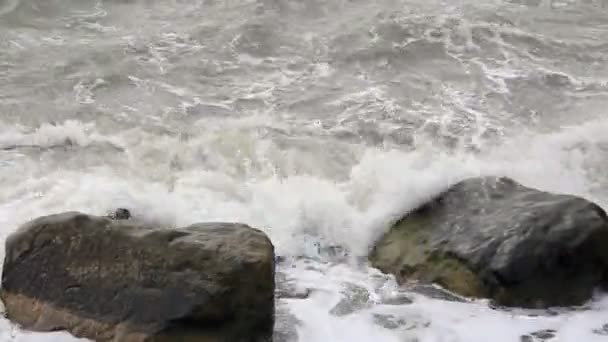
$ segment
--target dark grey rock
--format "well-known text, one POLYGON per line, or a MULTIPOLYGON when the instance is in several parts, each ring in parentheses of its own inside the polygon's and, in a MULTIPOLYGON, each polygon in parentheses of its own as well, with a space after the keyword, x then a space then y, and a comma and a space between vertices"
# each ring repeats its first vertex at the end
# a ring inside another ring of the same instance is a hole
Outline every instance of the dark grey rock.
POLYGON ((542 330, 535 332, 531 333, 530 335, 537 338, 542 341, 551 339, 555 337, 556 331, 551 329, 545 329, 547 330, 542 330))
POLYGON ((365 288, 349 283, 344 284, 343 298, 330 310, 330 314, 337 316, 344 316, 363 309, 370 307, 371 305, 369 292, 365 288))
POLYGON ((213 341, 258 342, 271 340, 274 321, 274 247, 264 233, 242 224, 222 223, 207 223, 171 230, 137 224, 130 220, 115 220, 73 212, 42 217, 24 225, 7 239, 2 281, 2 296, 8 318, 27 329, 38 331, 67 330, 75 336, 100 341, 141 342, 155 341, 213 341))
POLYGON ((293 288, 285 289, 281 289, 276 292, 276 294, 277 298, 286 299, 305 299, 309 297, 312 292, 312 290, 308 288, 297 288, 293 288))
POLYGON ((127 220, 131 218, 131 214, 129 210, 124 208, 118 208, 114 213, 114 214, 109 217, 116 220, 127 220))
POLYGON ((542 330, 531 333, 520 337, 520 342, 541 342, 548 341, 556 337, 556 331, 551 329, 545 329, 547 330, 542 330))
POLYGON ((608 286, 608 233, 608 219, 604 210, 597 205, 580 197, 545 192, 523 186, 508 178, 482 177, 461 181, 399 220, 378 242, 370 255, 371 264, 387 273, 395 274, 400 284, 414 279, 422 283, 436 283, 449 290, 464 296, 493 298, 499 305, 543 308, 551 306, 579 305, 591 298, 595 288, 608 286))
POLYGON ((283 263, 287 261, 287 258, 284 256, 277 255, 275 258, 275 262, 278 264, 279 264, 283 263))
POLYGON ((373 317, 375 325, 379 325, 387 329, 392 330, 397 329, 405 325, 406 325, 406 321, 402 318, 398 318, 392 315, 378 314, 374 314, 373 317))

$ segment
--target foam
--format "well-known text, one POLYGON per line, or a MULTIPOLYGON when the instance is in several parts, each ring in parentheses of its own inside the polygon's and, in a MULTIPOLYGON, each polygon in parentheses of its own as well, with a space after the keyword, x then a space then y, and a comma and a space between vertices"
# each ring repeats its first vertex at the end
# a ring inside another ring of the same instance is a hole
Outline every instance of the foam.
MULTIPOLYGON (((302 288, 312 288, 310 298, 279 301, 300 321, 296 326, 301 341, 516 342, 521 335, 544 329, 557 329, 559 342, 599 341, 607 337, 591 333, 607 322, 608 298, 600 296, 585 310, 533 317, 527 312, 507 312, 490 309, 485 301, 454 303, 408 293, 414 304, 393 306, 381 304, 383 296, 403 292, 391 278, 354 260, 336 265, 321 247, 342 247, 355 256, 365 256, 374 240, 397 218, 465 176, 504 175, 538 189, 581 195, 608 207, 608 177, 604 171, 608 153, 608 121, 599 107, 596 115, 582 111, 575 116, 543 119, 543 127, 524 128, 507 121, 511 114, 484 104, 479 95, 487 89, 511 101, 508 80, 557 73, 568 78, 574 87, 593 86, 597 95, 602 93, 605 77, 569 71, 546 54, 535 55, 526 50, 536 44, 551 51, 569 46, 582 51, 589 42, 542 34, 501 17, 504 0, 466 0, 448 4, 428 1, 396 10, 395 4, 315 1, 306 5, 316 18, 320 12, 337 11, 317 29, 300 22, 308 49, 295 56, 259 58, 242 52, 225 61, 207 52, 222 49, 222 36, 215 41, 184 28, 194 27, 186 16, 210 18, 208 29, 215 32, 211 17, 218 14, 227 33, 236 35, 243 22, 196 4, 192 7, 152 3, 145 11, 134 11, 130 4, 97 4, 110 10, 107 20, 120 26, 102 26, 94 21, 107 15, 98 8, 68 22, 104 36, 122 34, 126 43, 144 46, 150 62, 140 62, 145 72, 133 68, 129 86, 144 89, 147 102, 136 102, 140 95, 119 96, 120 108, 128 110, 118 122, 135 122, 139 126, 126 129, 120 124, 105 132, 100 124, 71 120, 32 128, 0 123, 0 189, 0 241, 22 223, 37 216, 71 209, 103 215, 117 207, 126 207, 142 219, 168 226, 181 226, 200 221, 242 221, 267 232, 276 245, 276 252, 289 260, 278 268, 302 288), (484 90, 470 84, 445 81, 433 73, 420 81, 438 84, 429 103, 426 97, 410 107, 385 80, 364 65, 355 66, 361 77, 351 89, 340 64, 340 39, 360 34, 365 38, 345 48, 345 53, 370 53, 384 42, 404 53, 416 48, 411 42, 432 42, 456 61, 469 76, 479 71, 484 90), (437 134, 426 134, 422 123, 408 147, 355 145, 332 134, 341 130, 360 135, 356 124, 370 123, 379 136, 403 128, 403 112, 438 129, 437 134), (325 92, 324 83, 346 88, 322 104, 342 112, 328 119, 323 107, 305 102, 298 108, 283 108, 278 97, 301 91, 306 100, 311 85, 325 92), (218 64, 213 76, 228 68, 253 76, 234 75, 217 80, 231 89, 199 88, 208 78, 183 77, 176 69, 198 70, 195 66, 210 60, 218 64), (345 288, 353 284, 369 293, 369 301, 348 315, 336 316, 330 312, 345 296, 345 288), (373 322, 378 314, 401 317, 406 323, 397 329, 386 329, 373 322), (215 106, 230 114, 208 118, 204 109, 186 118, 190 106, 215 106), (259 100, 262 108, 239 112, 234 99, 259 100), (402 39, 400 31, 386 34, 373 25, 395 24, 413 35, 402 39), (156 116, 156 111, 170 105, 182 103, 183 110, 156 116), (337 122, 330 130, 306 115, 337 122), (495 140, 484 138, 487 128, 500 130, 495 140), (461 119, 467 134, 449 131, 461 119), (75 147, 66 154, 50 152, 56 146, 75 147), (440 141, 448 135, 458 141, 446 148, 440 141), (171 26, 162 23, 163 14, 171 14, 171 26), (192 60, 177 57, 199 52, 192 60), (480 29, 490 33, 477 38, 480 29)), ((107 99, 96 89, 112 86, 103 79, 92 78, 75 83, 71 96, 86 108, 108 108, 107 99)), ((65 333, 29 334, 0 319, 0 341, 74 341, 65 333)), ((547 13, 508 7, 524 20, 541 19, 547 13)), ((10 43, 24 48, 41 40, 25 33, 10 43)), ((20 2, 8 0, 0 10, 0 16, 14 10, 20 2)), ((242 18, 246 5, 230 3, 242 18)), ((61 41, 80 41, 67 34, 61 41)), ((588 92, 564 95, 588 97, 588 92)))
MULTIPOLYGON (((1 235, 6 236, 18 225, 36 216, 66 210, 75 210, 103 214, 118 206, 127 207, 144 219, 166 225, 185 225, 199 221, 223 220, 244 222, 265 230, 277 246, 277 253, 286 256, 303 256, 323 260, 318 247, 342 246, 355 255, 364 256, 373 242, 391 222, 451 184, 463 178, 478 175, 504 175, 540 189, 582 195, 606 205, 608 201, 604 193, 594 192, 595 186, 606 182, 600 174, 589 173, 603 165, 608 121, 601 119, 542 135, 524 132, 503 145, 474 154, 456 151, 448 152, 423 144, 413 151, 389 150, 365 147, 349 159, 350 171, 345 178, 324 178, 321 173, 298 174, 297 168, 278 174, 270 172, 286 160, 284 154, 277 154, 272 140, 256 139, 248 133, 251 122, 244 120, 238 130, 243 140, 232 145, 241 155, 226 153, 210 144, 210 136, 185 140, 167 137, 150 141, 142 131, 140 137, 113 136, 109 138, 83 123, 69 122, 54 126, 44 126, 33 132, 14 131, 3 135, 3 144, 53 144, 69 137, 79 145, 87 145, 94 141, 111 141, 134 144, 126 152, 130 174, 124 174, 120 167, 102 166, 86 171, 48 171, 40 177, 23 179, 18 168, 28 166, 18 162, 4 166, 9 177, 4 180, 17 184, 10 187, 4 182, 0 213, 1 235), (155 161, 169 160, 166 155, 149 155, 152 150, 181 150, 183 160, 179 169, 156 170, 153 176, 133 171, 155 161), (207 154, 217 163, 224 163, 218 170, 201 168, 192 155, 201 146, 207 146, 207 154), (245 174, 225 172, 245 159, 258 166, 245 174), (142 155, 157 159, 144 160, 142 155)), ((494 311, 483 304, 456 304, 419 297, 413 306, 399 306, 397 312, 413 314, 420 325, 403 334, 405 340, 481 342, 490 335, 497 341, 512 341, 520 335, 534 330, 559 328, 560 340, 571 341, 584 337, 586 341, 600 340, 588 330, 602 321, 597 312, 565 313, 554 318, 532 319, 494 311)), ((364 312, 337 318, 329 313, 328 305, 339 300, 343 283, 355 283, 375 294, 374 271, 346 264, 331 269, 321 262, 311 266, 324 269, 316 273, 301 266, 289 270, 290 276, 298 278, 301 286, 308 284, 320 287, 318 296, 299 302, 289 303, 288 307, 303 323, 299 331, 302 341, 398 341, 401 335, 373 324, 373 313, 391 313, 385 307, 376 305, 364 312)), ((316 169, 328 167, 330 154, 319 154, 311 161, 316 169)), ((602 312, 606 313, 607 299, 601 299, 594 305, 602 312)), ((225 136, 225 131, 216 126, 208 132, 225 136)), ((18 335, 14 340, 19 342, 38 335, 18 335)), ((44 335, 44 341, 52 338, 63 339, 65 335, 44 335)), ((283 150, 298 157, 300 152, 283 150)))
MULTIPOLYGON (((379 148, 366 148, 351 155, 341 170, 332 167, 333 154, 327 151, 332 148, 342 151, 342 145, 326 147, 306 160, 310 165, 292 163, 303 156, 299 149, 280 149, 272 139, 259 139, 249 131, 249 122, 245 120, 232 136, 220 127, 210 129, 204 137, 185 140, 169 137, 158 139, 152 145, 143 132, 138 139, 134 131, 124 132, 125 136, 104 136, 86 125, 72 121, 57 126, 45 125, 32 133, 10 132, 0 137, 2 145, 53 145, 69 139, 79 146, 85 146, 94 142, 111 142, 117 145, 136 142, 125 153, 125 169, 100 166, 86 173, 60 171, 41 174, 41 178, 25 180, 24 184, 5 191, 4 198, 13 198, 27 189, 36 189, 44 195, 30 203, 32 208, 41 203, 40 212, 65 210, 77 206, 83 210, 106 211, 119 204, 134 207, 134 211, 158 220, 163 217, 175 217, 171 223, 183 225, 202 220, 240 220, 266 229, 277 242, 280 251, 299 253, 293 236, 308 235, 318 236, 328 243, 347 247, 356 254, 365 255, 370 244, 393 219, 423 202, 449 185, 466 177, 484 175, 508 175, 525 184, 545 190, 585 196, 605 204, 607 199, 593 190, 605 181, 601 173, 588 175, 590 171, 601 167, 605 153, 601 146, 607 142, 604 133, 608 128, 608 120, 597 120, 558 132, 541 135, 523 134, 498 147, 475 154, 455 151, 449 153, 431 146, 421 145, 415 151, 387 150, 379 148), (346 176, 325 177, 324 168, 330 168, 329 174, 350 169, 346 176), (201 165, 199 155, 203 146, 206 157, 201 165), (173 157, 165 151, 179 151, 173 157), (125 170, 132 175, 117 176, 125 170), (150 172, 148 164, 157 167, 150 172), (90 193, 100 194, 91 198, 90 193)), ((10 216, 13 226, 25 218, 12 211, 10 216)), ((227 125, 237 127, 234 121, 228 121, 227 125)), ((8 178, 19 179, 19 172, 8 178)))
POLYGON ((559 341, 602 341, 606 337, 593 332, 606 324, 605 312, 608 307, 608 297, 600 297, 583 310, 566 312, 556 315, 543 311, 525 310, 509 312, 491 309, 484 300, 468 302, 453 302, 430 298, 412 293, 405 293, 413 303, 398 306, 382 304, 382 298, 395 293, 403 293, 392 278, 381 274, 374 270, 349 268, 342 265, 323 265, 312 268, 301 264, 296 267, 301 271, 292 273, 300 285, 311 289, 311 297, 306 300, 287 300, 288 304, 296 316, 306 318, 297 329, 303 341, 319 341, 323 340, 340 341, 377 341, 480 342, 488 341, 507 342, 519 341, 521 336, 544 330, 555 330, 559 341), (345 296, 343 284, 360 287, 369 293, 369 300, 351 314, 344 316, 335 316, 330 313, 332 308, 345 296), (391 317, 398 324, 390 329, 378 329, 378 324, 373 323, 375 314, 391 317), (340 279, 341 283, 334 280, 340 279))
MULTIPOLYGON (((284 255, 318 257, 314 244, 346 246, 353 254, 364 255, 372 241, 385 229, 390 221, 422 202, 448 185, 464 177, 480 174, 505 174, 529 185, 549 190, 585 195, 606 204, 606 198, 593 192, 592 178, 580 177, 587 172, 586 164, 601 163, 601 154, 596 145, 605 141, 606 122, 584 124, 563 132, 533 137, 506 145, 482 155, 449 154, 430 148, 422 148, 410 153, 395 150, 387 151, 368 149, 358 156, 347 180, 339 182, 310 175, 277 177, 270 175, 253 180, 217 171, 189 169, 175 172, 172 186, 135 175, 130 177, 108 168, 99 168, 88 172, 66 171, 47 172, 41 179, 31 179, 3 193, 3 198, 13 199, 0 205, 2 235, 6 236, 13 227, 30 218, 51 212, 74 209, 101 214, 117 206, 129 207, 137 215, 144 215, 147 220, 172 225, 184 225, 195 221, 218 220, 242 221, 266 230, 277 246, 277 253, 284 255)), ((519 333, 528 330, 560 326, 565 342, 581 338, 587 341, 600 341, 587 333, 592 322, 602 323, 599 317, 575 318, 567 323, 530 321, 505 314, 492 313, 483 305, 463 306, 420 299, 420 304, 411 310, 433 321, 429 329, 415 329, 407 334, 423 341, 485 341, 490 333, 498 341, 514 341, 519 333)), ((304 324, 300 331, 301 341, 398 341, 396 335, 371 323, 370 315, 356 315, 336 319, 327 316, 326 297, 315 298, 289 307, 304 324)), ((327 288, 328 296, 337 296, 342 282, 352 280, 343 273, 322 273, 317 276, 318 283, 327 288)), ((254 145, 247 158, 273 158, 272 154, 265 154, 254 145)), ((369 271, 361 271, 359 283, 368 284, 369 271)), ((44 340, 60 338, 64 335, 45 335, 44 340)), ((50 129, 52 138, 61 140, 62 136, 50 129)), ((217 160, 224 160, 229 155, 218 155, 217 160)), ((323 160, 317 160, 317 167, 323 167, 323 160)), ((298 267, 293 272, 297 274, 304 271, 298 267)), ((173 139, 158 144, 172 144, 173 139)), ((87 142, 86 136, 77 141, 87 142)))
POLYGON ((51 147, 64 144, 68 141, 74 145, 85 147, 94 143, 109 143, 116 146, 120 146, 121 142, 114 137, 105 136, 97 131, 94 123, 86 123, 76 120, 67 120, 61 123, 44 123, 33 130, 20 125, 6 125, 0 122, 0 148, 7 148, 23 146, 46 147, 51 147))

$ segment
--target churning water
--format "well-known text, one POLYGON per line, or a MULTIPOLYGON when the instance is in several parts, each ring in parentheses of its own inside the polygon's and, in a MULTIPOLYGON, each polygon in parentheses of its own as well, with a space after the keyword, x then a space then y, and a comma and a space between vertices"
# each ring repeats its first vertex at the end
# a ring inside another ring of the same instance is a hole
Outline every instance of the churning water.
MULTIPOLYGON (((486 301, 450 301, 400 289, 391 277, 383 275, 362 261, 372 243, 395 218, 453 182, 472 175, 505 175, 539 189, 582 195, 608 207, 608 0, 567 1, 539 0, 0 0, 0 235, 2 240, 22 223, 37 216, 71 209, 102 215, 118 206, 129 207, 134 214, 163 224, 180 225, 209 220, 241 221, 266 231, 282 258, 277 275, 282 294, 277 304, 276 340, 309 342, 400 341, 437 342, 608 341, 608 298, 602 294, 582 308, 534 312, 491 308, 486 301)), ((74 341, 66 333, 30 334, 0 320, 0 341, 74 341)))

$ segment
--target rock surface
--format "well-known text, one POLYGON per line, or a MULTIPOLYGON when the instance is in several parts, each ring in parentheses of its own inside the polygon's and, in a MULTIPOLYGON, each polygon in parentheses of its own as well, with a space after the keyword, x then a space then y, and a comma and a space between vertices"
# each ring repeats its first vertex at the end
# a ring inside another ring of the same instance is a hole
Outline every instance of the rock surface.
POLYGON ((542 307, 580 304, 590 298, 595 288, 608 285, 608 220, 605 212, 597 205, 579 197, 543 192, 523 186, 508 178, 483 177, 467 179, 454 185, 427 203, 404 216, 380 239, 370 254, 371 263, 383 272, 395 274, 399 282, 414 280, 424 283, 436 283, 463 296, 491 298, 501 306, 542 307))
POLYGON ((177 229, 144 226, 131 220, 117 220, 71 212, 38 218, 26 224, 7 239, 2 281, 2 295, 8 318, 28 329, 39 331, 67 330, 75 336, 100 341, 133 342, 147 341, 254 342, 271 341, 274 321, 274 247, 263 232, 241 224, 223 223, 205 223, 177 229))

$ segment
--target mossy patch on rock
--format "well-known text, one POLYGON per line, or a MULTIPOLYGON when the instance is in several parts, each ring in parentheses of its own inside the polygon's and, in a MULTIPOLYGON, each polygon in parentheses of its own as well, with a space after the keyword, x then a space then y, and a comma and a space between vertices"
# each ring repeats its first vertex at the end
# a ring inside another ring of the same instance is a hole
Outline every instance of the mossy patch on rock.
POLYGON ((460 260, 455 256, 435 251, 431 245, 431 230, 429 226, 433 224, 431 217, 423 209, 402 219, 388 232, 376 246, 369 257, 373 266, 384 272, 396 275, 399 282, 404 283, 409 280, 415 280, 427 283, 435 283, 447 289, 468 297, 484 297, 488 295, 488 291, 479 278, 464 261, 460 260))
POLYGON ((430 253, 430 247, 428 244, 431 233, 427 226, 431 223, 430 218, 422 213, 413 213, 413 214, 401 220, 381 239, 372 252, 370 259, 375 266, 382 270, 389 269, 393 270, 398 269, 409 274, 408 266, 415 267, 425 261, 428 257, 430 253))
POLYGON ((415 277, 426 281, 436 283, 447 289, 468 297, 485 297, 489 294, 489 290, 485 286, 478 276, 462 261, 456 258, 445 255, 435 255, 434 253, 418 271, 415 277))

